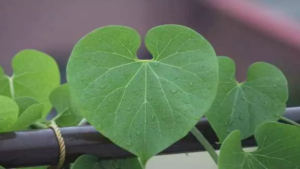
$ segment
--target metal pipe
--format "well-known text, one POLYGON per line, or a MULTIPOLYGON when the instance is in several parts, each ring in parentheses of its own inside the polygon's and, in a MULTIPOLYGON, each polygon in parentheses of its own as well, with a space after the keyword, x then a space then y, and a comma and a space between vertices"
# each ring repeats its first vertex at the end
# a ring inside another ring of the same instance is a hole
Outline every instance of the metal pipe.
MULTIPOLYGON (((33 166, 53 165, 57 164, 59 153, 58 143, 53 131, 50 129, 40 129, 42 130, 19 131, 16 132, 0 133, 0 165, 9 168, 33 166)), ((66 162, 69 163, 73 162, 76 158, 83 154, 92 154, 102 159, 119 158, 123 158, 133 156, 132 154, 115 145, 103 136, 91 126, 80 126, 76 127, 69 127, 61 128, 61 132, 65 141, 66 147, 66 162)), ((162 152, 161 154, 170 154, 194 152, 201 151, 205 151, 202 145, 190 134, 188 135, 162 152)), ((197 127, 214 147, 215 149, 219 149, 221 145, 217 145, 218 139, 211 127, 204 117, 197 125, 197 127)), ((300 123, 300 107, 286 109, 285 117, 297 122, 300 123)), ((256 145, 254 138, 252 137, 245 139, 242 143, 244 147, 251 147, 256 145)))

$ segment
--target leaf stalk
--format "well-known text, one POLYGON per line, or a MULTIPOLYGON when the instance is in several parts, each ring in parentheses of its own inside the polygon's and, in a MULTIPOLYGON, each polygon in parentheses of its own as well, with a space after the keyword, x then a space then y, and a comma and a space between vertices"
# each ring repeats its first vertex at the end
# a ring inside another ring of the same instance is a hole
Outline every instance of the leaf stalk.
POLYGON ((195 127, 191 130, 191 132, 196 138, 203 146, 207 151, 210 155, 216 164, 218 164, 218 155, 215 150, 212 146, 199 130, 195 127))
POLYGON ((284 117, 280 117, 280 121, 281 120, 290 124, 300 127, 300 124, 294 121, 284 117))

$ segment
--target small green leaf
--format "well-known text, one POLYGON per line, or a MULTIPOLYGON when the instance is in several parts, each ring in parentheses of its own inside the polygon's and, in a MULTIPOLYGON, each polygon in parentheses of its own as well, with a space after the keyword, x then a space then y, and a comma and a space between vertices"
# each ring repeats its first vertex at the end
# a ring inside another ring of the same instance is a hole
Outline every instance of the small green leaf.
POLYGON ((59 116, 55 119, 56 124, 60 127, 62 127, 75 126, 79 124, 82 119, 83 119, 81 115, 77 114, 74 114, 74 111, 72 109, 68 109, 66 110, 59 116))
POLYGON ((250 66, 247 73, 248 76, 246 81, 242 83, 237 82, 235 78, 235 65, 232 59, 225 57, 219 57, 219 85, 217 95, 213 105, 207 113, 206 116, 222 143, 228 134, 235 130, 240 130, 243 139, 253 135, 256 127, 260 124, 267 121, 277 121, 285 111, 285 103, 288 97, 287 80, 281 71, 274 66, 266 63, 259 62, 250 66))
POLYGON ((265 122, 258 127, 255 133, 256 143, 257 141, 258 146, 257 150, 253 152, 244 152, 241 145, 241 136, 240 131, 235 131, 230 134, 225 140, 221 148, 219 160, 219 169, 295 169, 300 167, 300 143, 300 132, 299 127, 290 125, 273 122, 265 122))
POLYGON ((52 105, 56 110, 58 114, 61 114, 67 110, 70 106, 70 94, 68 84, 64 84, 60 86, 59 86, 52 91, 49 97, 49 99, 52 105))
POLYGON ((0 169, 6 169, 4 167, 0 166, 0 169))
POLYGON ((24 50, 16 54, 12 61, 13 76, 9 77, 5 75, 2 68, 0 70, 0 94, 16 99, 20 97, 32 97, 40 103, 44 104, 45 108, 43 112, 43 117, 46 117, 49 112, 51 108, 51 105, 48 98, 51 91, 55 88, 60 85, 60 75, 59 70, 57 64, 53 58, 44 53, 34 50, 24 50))
POLYGON ((139 60, 135 54, 140 45, 140 38, 137 32, 131 28, 120 26, 111 26, 97 29, 87 35, 77 43, 73 50, 67 66, 67 77, 71 92, 77 101, 84 117, 104 135, 118 145, 138 156, 144 165, 150 158, 186 135, 210 107, 215 97, 218 79, 218 67, 217 58, 211 45, 198 33, 186 27, 175 25, 166 25, 153 28, 145 36, 145 45, 153 56, 153 60, 139 60))
POLYGON ((10 131, 11 128, 13 124, 17 121, 19 109, 18 106, 15 101, 8 97, 4 96, 0 96, 0 132, 3 132, 10 131))
POLYGON ((21 130, 25 129, 35 122, 42 118, 42 114, 44 107, 44 105, 42 104, 34 104, 27 108, 19 117, 16 123, 12 126, 12 130, 16 131, 17 130, 21 130))
POLYGON ((16 99, 15 98, 15 102, 18 104, 19 108, 19 116, 29 107, 34 104, 35 104, 39 103, 34 99, 30 97, 20 97, 16 99))
POLYGON ((81 120, 83 119, 72 98, 70 94, 69 88, 68 84, 64 84, 54 89, 56 90, 53 90, 49 97, 51 103, 56 110, 58 114, 55 118, 55 121, 58 126, 62 127, 78 125, 81 120))
POLYGON ((140 163, 137 158, 122 159, 116 160, 100 160, 96 157, 92 155, 87 155, 87 154, 79 157, 73 164, 71 169, 142 169, 142 167, 140 164, 140 163))

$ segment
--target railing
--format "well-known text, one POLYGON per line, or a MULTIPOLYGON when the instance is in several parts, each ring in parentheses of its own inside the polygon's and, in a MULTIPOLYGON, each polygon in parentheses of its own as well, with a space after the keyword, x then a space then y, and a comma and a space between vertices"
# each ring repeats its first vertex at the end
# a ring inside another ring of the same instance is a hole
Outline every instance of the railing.
MULTIPOLYGON (((0 134, 0 164, 7 168, 20 167, 49 165, 56 165, 59 157, 59 149, 57 140, 52 129, 43 129, 41 130, 22 131, 3 133, 0 134)), ((66 162, 69 163, 73 162, 76 158, 83 154, 92 154, 104 159, 113 158, 123 158, 133 156, 133 155, 112 143, 98 132, 92 126, 80 126, 76 127, 69 127, 61 128, 61 132, 65 141, 66 147, 66 162)), ((161 153, 162 154, 168 154, 185 153, 201 151, 205 151, 199 142, 190 134, 188 135, 161 153)), ((214 132, 205 118, 203 118, 197 125, 197 127, 214 147, 215 149, 219 149, 220 145, 217 144, 218 140, 214 132)), ((293 108, 287 108, 284 117, 288 118, 299 123, 300 123, 300 107, 295 107, 293 108)), ((256 145, 254 138, 251 137, 243 141, 243 147, 252 147, 256 145)))

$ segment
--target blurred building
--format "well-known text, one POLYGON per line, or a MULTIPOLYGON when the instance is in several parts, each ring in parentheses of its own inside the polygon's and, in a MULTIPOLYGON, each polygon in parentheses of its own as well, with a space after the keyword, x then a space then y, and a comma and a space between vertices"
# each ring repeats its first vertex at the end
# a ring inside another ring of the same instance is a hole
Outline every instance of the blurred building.
MULTIPOLYGON (((234 58, 237 63, 237 76, 239 80, 244 80, 248 66, 256 61, 266 61, 279 67, 287 76, 290 86, 290 97, 289 106, 300 105, 300 80, 299 76, 300 70, 300 30, 296 21, 300 21, 300 14, 296 12, 289 13, 287 11, 297 11, 297 5, 289 5, 295 10, 284 10, 280 4, 293 1, 276 1, 269 9, 271 0, 262 0, 251 1, 233 0, 229 1, 217 0, 139 0, 89 0, 85 1, 79 0, 54 0, 50 1, 30 0, 23 1, 13 0, 0 0, 0 64, 11 75, 10 60, 20 50, 28 48, 40 50, 54 56, 61 68, 63 82, 65 82, 65 66, 73 46, 82 36, 99 27, 110 25, 125 25, 137 29, 143 37, 147 30, 157 25, 170 23, 186 25, 196 30, 212 43, 218 55, 226 55, 234 58), (286 17, 280 13, 288 13, 286 17)), ((150 58, 148 53, 143 45, 138 53, 140 58, 150 58)))

